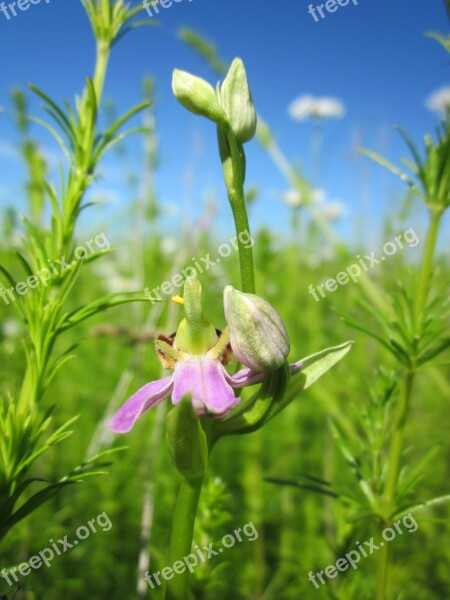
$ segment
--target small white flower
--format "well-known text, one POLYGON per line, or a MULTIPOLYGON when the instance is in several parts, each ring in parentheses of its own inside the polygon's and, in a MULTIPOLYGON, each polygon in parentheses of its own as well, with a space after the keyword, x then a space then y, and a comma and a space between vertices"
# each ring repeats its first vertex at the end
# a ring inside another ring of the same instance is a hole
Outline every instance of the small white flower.
POLYGON ((327 222, 332 223, 338 220, 345 214, 346 210, 345 205, 338 201, 333 201, 328 203, 323 206, 321 212, 322 216, 327 222))
POLYGON ((311 118, 319 118, 323 119, 330 118, 342 118, 345 113, 345 108, 342 102, 336 98, 328 97, 316 97, 309 95, 301 95, 289 104, 289 114, 293 120, 299 121, 311 118))
POLYGON ((292 189, 287 191, 282 194, 282 200, 287 204, 294 207, 297 207, 302 205, 302 195, 298 190, 292 189))
POLYGON ((164 255, 165 254, 172 254, 177 248, 177 240, 173 237, 171 237, 167 236, 169 237, 164 237, 161 242, 161 249, 164 255))
POLYGON ((20 324, 18 321, 11 319, 4 319, 2 326, 2 332, 5 338, 17 338, 20 332, 20 324))
POLYGON ((305 205, 313 204, 317 204, 322 202, 326 199, 326 194, 324 190, 320 188, 315 188, 306 195, 295 189, 291 189, 286 191, 282 194, 282 200, 290 206, 295 207, 299 207, 305 205))
POLYGON ((450 87, 443 87, 438 90, 429 96, 426 101, 426 107, 430 110, 437 113, 439 116, 444 117, 450 113, 450 87))

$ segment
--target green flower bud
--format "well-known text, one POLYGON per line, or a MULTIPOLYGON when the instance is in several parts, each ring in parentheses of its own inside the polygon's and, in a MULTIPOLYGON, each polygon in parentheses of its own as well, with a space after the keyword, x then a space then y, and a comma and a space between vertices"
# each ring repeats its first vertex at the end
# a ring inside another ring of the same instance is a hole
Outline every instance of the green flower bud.
POLYGON ((254 107, 250 90, 244 65, 241 59, 235 58, 221 87, 220 100, 223 108, 237 140, 242 144, 252 139, 255 135, 257 122, 256 112, 254 107))
POLYGON ((214 90, 211 85, 201 78, 192 75, 184 71, 176 69, 173 71, 172 84, 172 89, 175 96, 180 103, 191 112, 205 117, 216 123, 223 123, 225 119, 225 115, 214 90))
POLYGON ((174 409, 169 412, 166 423, 166 438, 172 462, 183 477, 188 480, 193 480, 204 476, 206 470, 208 459, 208 447, 206 435, 202 427, 198 416, 194 412, 191 401, 188 397, 184 397, 181 401, 174 409))
POLYGON ((231 286, 226 286, 224 290, 224 305, 225 315, 229 329, 230 344, 235 355, 242 364, 258 372, 266 372, 279 368, 284 362, 289 353, 290 345, 288 334, 277 312, 265 299, 253 294, 242 293, 231 286))

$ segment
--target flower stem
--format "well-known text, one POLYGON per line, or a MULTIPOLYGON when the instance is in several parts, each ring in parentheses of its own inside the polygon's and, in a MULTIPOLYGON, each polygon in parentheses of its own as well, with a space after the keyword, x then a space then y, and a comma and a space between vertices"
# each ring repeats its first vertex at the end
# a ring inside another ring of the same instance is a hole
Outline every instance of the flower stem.
MULTIPOLYGON (((245 157, 243 148, 239 148, 238 143, 230 126, 224 123, 224 133, 226 137, 226 147, 222 142, 221 153, 225 181, 228 197, 232 211, 236 229, 240 266, 242 291, 246 293, 255 293, 253 254, 250 229, 245 202, 244 188, 245 172, 245 157), (242 240, 246 238, 246 243, 242 240)), ((221 143, 220 138, 222 134, 219 127, 219 146, 221 143)))
MULTIPOLYGON (((194 524, 198 503, 203 482, 203 478, 188 481, 184 478, 181 484, 177 499, 173 518, 169 557, 169 564, 171 565, 180 560, 191 553, 194 524)), ((165 591, 165 600, 188 600, 189 596, 189 586, 190 572, 186 570, 183 573, 174 575, 173 579, 170 580, 165 591)))
MULTIPOLYGON (((244 197, 245 159, 243 149, 239 147, 231 127, 224 123, 223 130, 219 128, 219 143, 227 192, 235 223, 240 265, 242 291, 249 293, 255 293, 253 254, 250 229, 244 197)), ((177 498, 173 520, 169 556, 169 563, 173 564, 191 553, 195 519, 204 477, 193 480, 183 479, 177 498)), ((189 588, 190 572, 186 571, 180 574, 175 574, 168 584, 164 596, 165 600, 189 600, 189 588)))

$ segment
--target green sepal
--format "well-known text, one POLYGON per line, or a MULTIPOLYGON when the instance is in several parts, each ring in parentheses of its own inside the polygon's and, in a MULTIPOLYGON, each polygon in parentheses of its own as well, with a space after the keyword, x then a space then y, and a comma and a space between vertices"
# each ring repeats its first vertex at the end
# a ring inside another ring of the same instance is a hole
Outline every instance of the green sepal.
POLYGON ((301 371, 290 377, 290 365, 286 362, 278 369, 266 375, 259 391, 246 403, 227 418, 217 423, 215 427, 215 434, 216 438, 227 435, 250 433, 259 429, 288 406, 301 392, 309 387, 344 357, 351 348, 353 342, 349 341, 337 346, 325 349, 307 357, 302 360, 303 364, 301 371), (287 386, 291 377, 292 383, 287 386))
POLYGON ((290 376, 290 367, 286 361, 280 368, 266 374, 259 391, 251 397, 249 401, 245 403, 229 418, 216 423, 215 432, 217 437, 236 434, 250 433, 259 429, 273 417, 279 411, 277 409, 282 401, 285 393, 290 376))

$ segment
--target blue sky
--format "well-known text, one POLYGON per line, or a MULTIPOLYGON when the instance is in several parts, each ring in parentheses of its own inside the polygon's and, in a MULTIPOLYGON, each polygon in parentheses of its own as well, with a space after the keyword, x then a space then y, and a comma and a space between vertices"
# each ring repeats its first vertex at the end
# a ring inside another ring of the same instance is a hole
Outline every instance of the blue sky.
MULTIPOLYGON (((180 26, 189 26, 216 43, 219 52, 227 61, 239 55, 245 62, 257 110, 271 126, 286 156, 301 163, 307 175, 313 175, 310 158, 311 124, 292 122, 286 109, 298 94, 337 96, 346 106, 346 118, 325 123, 321 167, 315 184, 325 188, 329 197, 343 202, 348 210, 338 229, 345 238, 353 233, 356 219, 364 220, 370 233, 385 212, 394 210, 404 188, 394 178, 355 153, 355 142, 382 152, 397 164, 407 154, 393 126, 401 123, 419 144, 424 133, 432 133, 438 119, 423 105, 428 94, 449 83, 450 61, 441 46, 423 35, 428 30, 449 31, 443 0, 359 0, 356 6, 353 1, 316 23, 308 12, 309 0, 182 0, 159 12, 160 27, 138 29, 122 40, 113 52, 104 95, 113 98, 120 112, 141 101, 140 88, 143 76, 152 76, 157 80, 156 121, 162 156, 157 183, 161 200, 182 207, 186 166, 192 163, 193 148, 200 145, 201 153, 195 160, 194 210, 208 190, 216 190, 221 204, 219 217, 226 230, 231 230, 215 143, 214 126, 184 110, 172 96, 170 84, 173 67, 185 69, 215 82, 217 78, 175 35, 180 26)), ((20 164, 12 148, 18 139, 11 124, 9 93, 14 86, 23 87, 31 81, 56 99, 71 98, 82 89, 85 77, 92 72, 94 44, 87 18, 78 0, 43 0, 8 20, 0 12, 0 105, 5 110, 0 116, 0 208, 12 203, 21 208, 20 164)), ((287 186, 255 141, 247 145, 248 185, 257 184, 261 195, 253 214, 257 224, 270 224, 282 232, 289 212, 276 197, 287 186)), ((129 198, 123 182, 123 160, 112 155, 104 166, 97 191, 103 189, 116 198, 115 204, 93 211, 121 212, 129 198)), ((48 135, 35 128, 33 134, 54 158, 58 150, 48 135)), ((139 166, 142 149, 138 139, 131 143, 127 162, 139 166)), ((32 113, 39 113, 37 100, 31 103, 32 113)))

